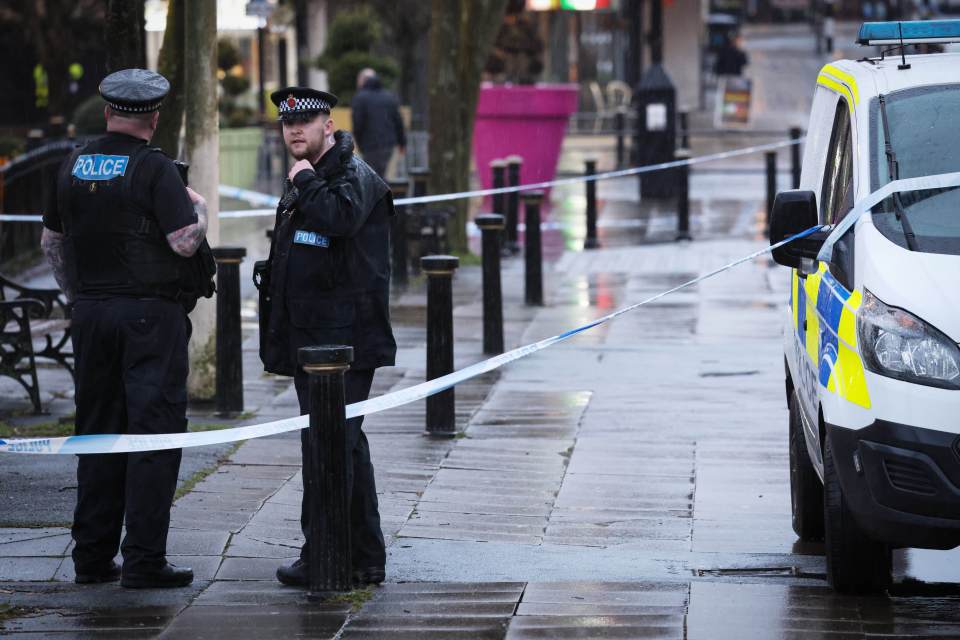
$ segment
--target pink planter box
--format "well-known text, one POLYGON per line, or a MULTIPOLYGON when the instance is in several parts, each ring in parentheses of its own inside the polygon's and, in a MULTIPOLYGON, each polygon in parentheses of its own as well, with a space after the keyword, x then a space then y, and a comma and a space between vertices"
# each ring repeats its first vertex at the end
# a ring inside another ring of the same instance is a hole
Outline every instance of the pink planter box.
POLYGON ((523 157, 520 184, 547 181, 554 179, 565 132, 570 115, 576 111, 579 89, 577 84, 501 85, 483 83, 480 90, 473 139, 474 157, 483 188, 491 188, 492 178, 489 164, 492 160, 516 154, 523 157))

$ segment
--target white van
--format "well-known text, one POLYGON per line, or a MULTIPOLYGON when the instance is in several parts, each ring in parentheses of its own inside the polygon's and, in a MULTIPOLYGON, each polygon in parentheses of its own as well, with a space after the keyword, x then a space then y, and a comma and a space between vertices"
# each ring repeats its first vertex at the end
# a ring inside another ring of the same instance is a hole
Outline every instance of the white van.
MULTIPOLYGON (((958 176, 943 176, 960 171, 960 53, 902 56, 900 49, 881 58, 838 61, 824 66, 818 77, 805 145, 800 189, 778 193, 770 218, 771 245, 817 224, 829 227, 773 251, 776 262, 792 268, 791 302, 785 309, 784 348, 789 419, 793 528, 802 540, 824 539, 828 580, 838 592, 881 592, 891 581, 891 549, 901 547, 949 549, 960 545, 960 190, 958 176), (898 180, 892 194, 858 216, 883 186, 898 180), (913 178, 935 175, 921 191, 913 178), (825 239, 832 254, 826 261, 825 239)), ((873 45, 960 42, 960 20, 864 24, 857 42, 873 45)))

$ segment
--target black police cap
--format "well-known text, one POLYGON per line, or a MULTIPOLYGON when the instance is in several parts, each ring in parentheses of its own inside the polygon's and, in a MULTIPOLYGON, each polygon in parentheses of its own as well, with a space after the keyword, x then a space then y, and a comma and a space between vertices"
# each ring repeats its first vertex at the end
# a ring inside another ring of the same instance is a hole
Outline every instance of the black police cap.
POLYGON ((155 72, 143 69, 134 68, 121 70, 113 73, 104 78, 100 84, 99 91, 100 95, 114 110, 124 113, 144 113, 156 111, 170 90, 170 85, 166 78, 155 72))
POLYGON ((277 106, 279 118, 283 120, 285 116, 298 114, 319 113, 329 114, 332 108, 336 106, 339 98, 331 93, 309 88, 292 86, 280 89, 271 93, 271 101, 277 106))

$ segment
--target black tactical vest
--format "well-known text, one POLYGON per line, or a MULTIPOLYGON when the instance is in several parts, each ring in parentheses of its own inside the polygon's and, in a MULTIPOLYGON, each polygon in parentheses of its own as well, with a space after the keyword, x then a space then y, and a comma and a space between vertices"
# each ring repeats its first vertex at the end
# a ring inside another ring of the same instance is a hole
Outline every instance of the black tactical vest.
POLYGON ((136 296, 178 299, 188 259, 178 255, 170 248, 153 212, 140 209, 131 193, 134 175, 143 159, 151 153, 161 151, 147 146, 145 142, 114 136, 106 136, 93 141, 75 152, 64 167, 58 182, 59 209, 67 242, 68 262, 74 267, 79 294, 97 296, 136 296))

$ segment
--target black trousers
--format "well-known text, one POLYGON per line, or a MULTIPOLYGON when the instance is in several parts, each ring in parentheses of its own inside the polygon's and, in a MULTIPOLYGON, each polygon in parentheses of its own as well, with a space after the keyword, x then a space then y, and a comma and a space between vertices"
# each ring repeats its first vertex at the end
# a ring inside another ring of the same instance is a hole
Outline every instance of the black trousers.
MULTIPOLYGON (((350 502, 351 506, 351 538, 352 564, 355 569, 385 566, 386 557, 384 540, 381 529, 374 473, 368 441, 361 428, 363 416, 347 420, 348 450, 353 452, 347 468, 347 486, 351 488, 350 502)), ((368 399, 375 369, 349 369, 345 374, 345 399, 347 405, 368 399)), ((295 385, 302 415, 309 413, 308 375, 299 368, 295 377, 295 385)), ((308 536, 309 518, 307 506, 304 502, 301 513, 301 524, 304 536, 308 536)), ((307 430, 301 430, 301 442, 304 455, 307 449, 307 430)), ((308 545, 306 542, 301 550, 301 558, 306 562, 309 557, 308 545)))
MULTIPOLYGON (((112 298, 103 300, 79 299, 74 306, 71 331, 76 363, 76 432, 81 435, 112 433, 140 434, 175 433, 186 431, 186 381, 188 369, 187 346, 191 325, 181 304, 163 299, 112 298)), ((73 557, 77 572, 95 572, 114 559, 120 543, 121 527, 126 518, 127 533, 122 545, 124 573, 149 571, 165 564, 168 526, 181 458, 180 449, 126 454, 91 454, 78 456, 78 495, 72 531, 75 542, 73 557)))

